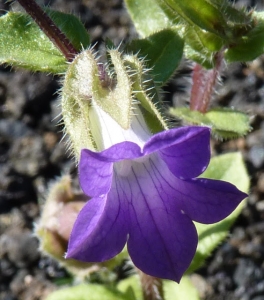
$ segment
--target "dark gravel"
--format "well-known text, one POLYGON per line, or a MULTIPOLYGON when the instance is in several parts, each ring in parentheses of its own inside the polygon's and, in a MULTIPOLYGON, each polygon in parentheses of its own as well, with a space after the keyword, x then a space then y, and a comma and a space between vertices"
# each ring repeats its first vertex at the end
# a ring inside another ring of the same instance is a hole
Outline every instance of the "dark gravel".
MULTIPOLYGON (((50 182, 62 174, 69 173, 76 177, 76 171, 74 162, 65 151, 64 143, 60 142, 62 136, 61 129, 53 119, 59 114, 57 90, 59 86, 58 78, 48 75, 1 67, 0 72, 0 300, 40 300, 57 287, 56 282, 61 279, 70 278, 68 273, 53 260, 38 252, 38 241, 32 233, 34 225, 40 215, 40 203, 43 203, 50 182)), ((223 74, 223 83, 219 88, 212 105, 228 106, 247 111, 252 117, 252 131, 247 137, 222 143, 214 142, 214 154, 238 150, 242 151, 251 179, 251 190, 247 205, 233 227, 230 238, 217 249, 206 265, 192 279, 199 288, 204 299, 213 300, 264 300, 264 95, 264 56, 249 65, 233 64, 227 67, 223 74)), ((77 13, 91 34, 93 42, 98 42, 98 49, 102 46, 103 39, 107 37, 114 40, 117 45, 122 41, 137 35, 125 10, 121 0, 76 1, 56 0, 43 2, 60 11, 77 13)), ((187 102, 186 89, 188 85, 188 68, 184 67, 165 89, 173 93, 170 96, 166 95, 165 100, 178 105, 187 102)), ((238 2, 249 7, 255 5, 259 9, 264 9, 263 0, 238 2)), ((0 3, 0 13, 10 9, 10 3, 0 3)))

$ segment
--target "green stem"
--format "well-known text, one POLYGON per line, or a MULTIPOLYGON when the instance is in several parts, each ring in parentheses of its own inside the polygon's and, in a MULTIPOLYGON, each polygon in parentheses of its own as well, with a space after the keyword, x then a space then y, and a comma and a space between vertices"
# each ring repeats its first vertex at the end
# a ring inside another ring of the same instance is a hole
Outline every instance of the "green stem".
POLYGON ((47 36, 51 41, 62 53, 68 61, 72 61, 78 52, 69 40, 65 35, 56 25, 51 19, 34 0, 17 0, 24 9, 30 15, 40 28, 47 36))
POLYGON ((150 276, 146 274, 139 270, 138 271, 142 288, 143 292, 143 299, 146 300, 164 300, 163 285, 162 280, 159 278, 150 276))

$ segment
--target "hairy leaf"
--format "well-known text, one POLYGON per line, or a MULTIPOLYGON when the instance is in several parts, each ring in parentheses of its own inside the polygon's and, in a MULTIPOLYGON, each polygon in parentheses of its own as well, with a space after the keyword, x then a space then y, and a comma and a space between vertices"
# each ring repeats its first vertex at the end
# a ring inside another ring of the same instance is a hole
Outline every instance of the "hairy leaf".
POLYGON ((173 74, 177 68, 181 60, 183 53, 183 45, 184 47, 183 39, 179 36, 175 30, 169 29, 165 29, 151 35, 144 39, 134 40, 126 47, 126 51, 130 51, 136 54, 138 53, 140 57, 144 58, 146 63, 147 67, 151 69, 151 73, 153 78, 159 85, 163 85, 173 74))
POLYGON ((220 139, 224 139, 240 137, 246 135, 251 129, 249 116, 242 112, 237 111, 229 108, 215 108, 203 114, 198 111, 191 110, 186 107, 179 107, 175 108, 171 108, 170 113, 175 116, 178 117, 187 123, 211 127, 213 135, 220 139))
POLYGON ((173 23, 169 19, 166 13, 160 8, 159 1, 153 0, 136 1, 134 0, 125 0, 126 6, 130 15, 139 34, 143 37, 149 36, 150 35, 165 28, 170 27, 173 23))
MULTIPOLYGON (((63 55, 54 45, 29 16, 23 13, 15 12, 9 12, 0 18, 0 41, 0 63, 5 63, 13 66, 25 68, 34 71, 39 71, 57 74, 63 73, 67 68, 67 63, 63 55)), ((66 35, 77 49, 81 50, 82 47, 86 48, 89 44, 89 36, 80 21, 75 16, 49 10, 47 10, 54 22, 66 35)))

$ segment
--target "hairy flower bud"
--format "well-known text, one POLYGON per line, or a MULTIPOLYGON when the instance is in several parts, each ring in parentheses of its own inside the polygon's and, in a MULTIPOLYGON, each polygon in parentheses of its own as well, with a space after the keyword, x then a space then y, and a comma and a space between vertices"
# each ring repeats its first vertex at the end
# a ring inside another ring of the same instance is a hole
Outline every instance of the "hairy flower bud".
POLYGON ((54 258, 57 260, 72 273, 85 272, 86 274, 90 272, 91 263, 82 265, 79 261, 73 260, 65 260, 64 255, 66 251, 71 231, 74 223, 80 210, 85 204, 88 199, 89 198, 81 193, 74 192, 72 188, 70 176, 66 175, 61 178, 51 186, 45 203, 43 209, 41 217, 35 229, 36 234, 40 240, 40 247, 41 251, 54 258))
MULTIPOLYGON (((70 145, 77 159, 79 159, 80 151, 84 148, 96 151, 102 150, 106 136, 103 135, 102 128, 107 117, 109 120, 109 127, 111 122, 117 124, 119 128, 122 132, 130 131, 132 119, 135 113, 142 114, 151 133, 166 129, 166 124, 162 117, 158 107, 159 101, 156 90, 150 91, 155 87, 153 82, 146 74, 147 71, 143 62, 133 55, 126 55, 122 56, 117 50, 108 50, 111 68, 106 64, 99 63, 92 50, 85 50, 76 57, 69 67, 66 73, 62 91, 62 114, 66 132, 70 138, 70 145)), ((116 133, 112 131, 111 135, 116 133)))
POLYGON ((46 202, 44 203, 41 217, 35 229, 36 234, 40 240, 40 251, 54 258, 71 273, 82 279, 94 272, 103 272, 102 268, 106 267, 111 269, 122 261, 127 255, 126 249, 118 256, 111 260, 100 264, 96 264, 81 262, 74 259, 70 259, 66 260, 64 257, 67 250, 69 240, 73 225, 76 220, 78 214, 83 207, 88 202, 89 197, 80 192, 76 192, 72 187, 70 175, 65 175, 56 181, 51 187, 48 194, 46 202))

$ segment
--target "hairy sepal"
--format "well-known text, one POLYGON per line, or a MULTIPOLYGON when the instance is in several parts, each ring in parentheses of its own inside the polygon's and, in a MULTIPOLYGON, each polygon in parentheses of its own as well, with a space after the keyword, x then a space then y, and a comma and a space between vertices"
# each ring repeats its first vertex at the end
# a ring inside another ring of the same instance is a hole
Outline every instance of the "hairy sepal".
POLYGON ((162 105, 159 96, 157 88, 152 78, 148 73, 149 70, 145 67, 143 60, 134 55, 125 55, 124 58, 125 63, 130 70, 131 78, 134 86, 132 86, 135 99, 139 101, 141 109, 145 118, 145 120, 151 132, 154 133, 167 129, 167 127, 163 113, 162 105))

